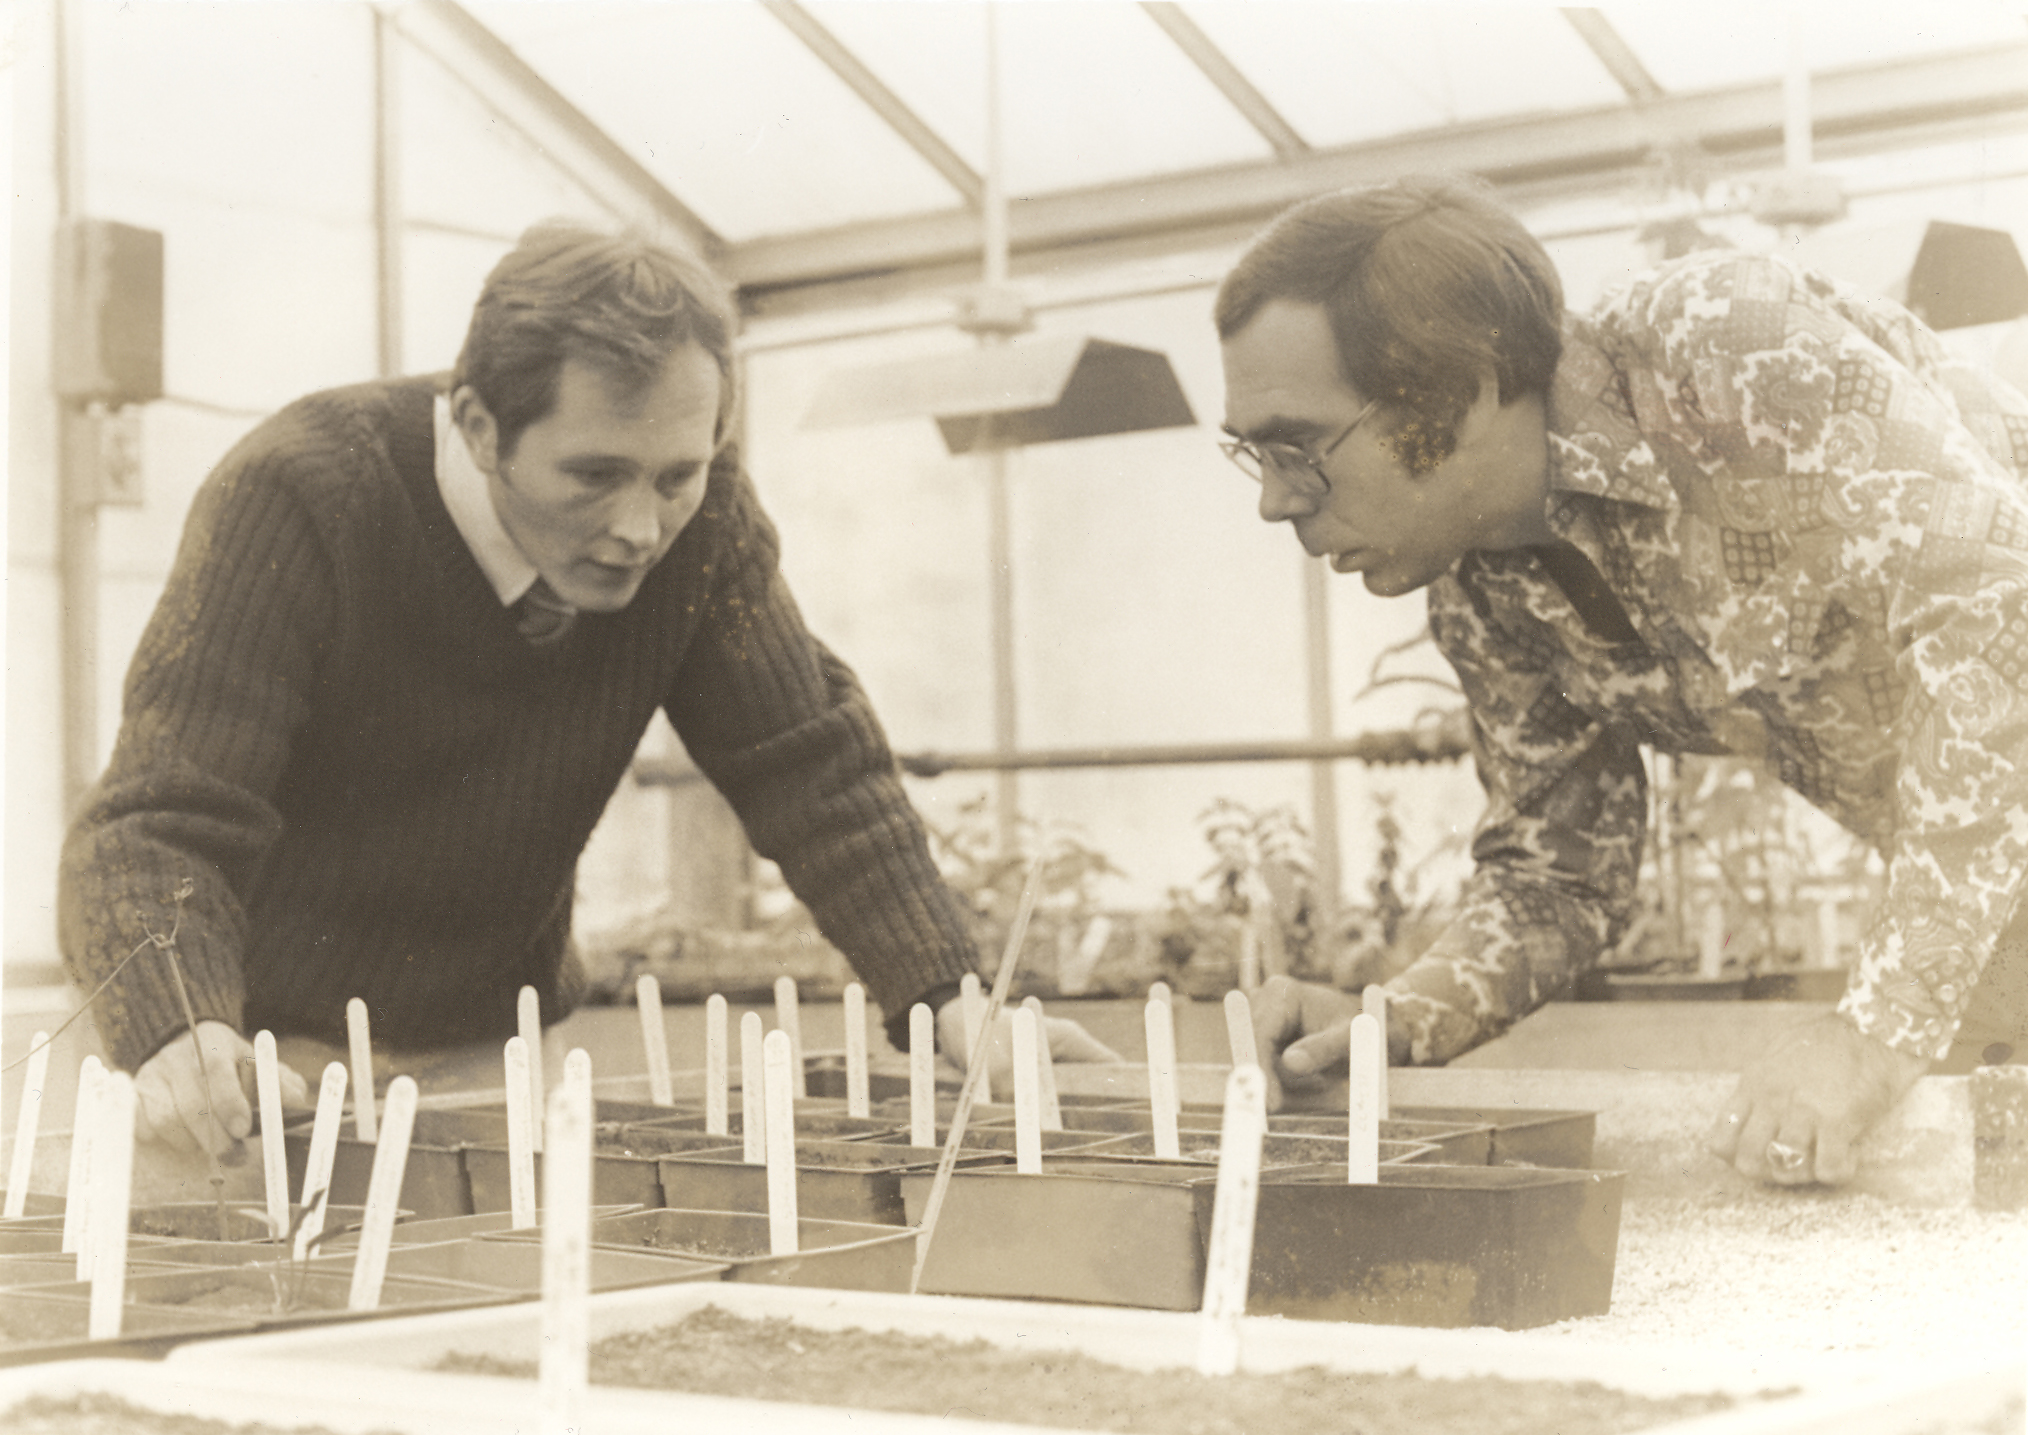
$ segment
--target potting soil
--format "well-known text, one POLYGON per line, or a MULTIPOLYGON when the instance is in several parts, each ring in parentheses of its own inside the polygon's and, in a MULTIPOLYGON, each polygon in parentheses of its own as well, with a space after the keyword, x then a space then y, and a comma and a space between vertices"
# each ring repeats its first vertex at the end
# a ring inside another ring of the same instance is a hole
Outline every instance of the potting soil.
POLYGON ((334 1435, 324 1427, 311 1425, 274 1426, 263 1422, 246 1423, 150 1410, 114 1396, 97 1392, 66 1397, 34 1396, 0 1414, 0 1429, 11 1435, 334 1435))
MULTIPOLYGON (((987 1344, 862 1330, 823 1330, 782 1319, 752 1320, 708 1306, 669 1326, 602 1339, 590 1348, 592 1383, 788 1402, 1148 1435, 1251 1435, 1267 1427, 1282 1435, 1619 1435, 1729 1407, 1734 1399, 1721 1393, 1650 1399, 1595 1384, 1477 1378, 1435 1380, 1409 1373, 1355 1374, 1311 1368, 1279 1373, 1206 1377, 1187 1370, 1135 1371, 1067 1351, 1017 1352, 987 1344)), ((534 1364, 453 1353, 438 1370, 532 1377, 534 1364)))

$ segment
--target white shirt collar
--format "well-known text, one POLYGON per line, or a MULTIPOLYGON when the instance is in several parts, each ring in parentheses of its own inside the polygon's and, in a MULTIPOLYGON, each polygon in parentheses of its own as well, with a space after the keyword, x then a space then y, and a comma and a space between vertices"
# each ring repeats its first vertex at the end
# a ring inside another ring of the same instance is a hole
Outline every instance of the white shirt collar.
POLYGON ((448 396, 440 393, 435 399, 434 418, 436 449, 435 474, 440 493, 454 523, 503 605, 511 606, 527 593, 539 572, 526 558, 501 523, 490 495, 487 476, 478 468, 458 427, 452 422, 448 396))

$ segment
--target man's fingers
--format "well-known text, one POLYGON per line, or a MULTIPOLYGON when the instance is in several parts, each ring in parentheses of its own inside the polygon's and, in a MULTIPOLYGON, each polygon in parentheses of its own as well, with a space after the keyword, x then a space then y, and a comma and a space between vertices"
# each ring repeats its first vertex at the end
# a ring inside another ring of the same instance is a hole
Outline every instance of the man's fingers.
POLYGON ((279 1064, 278 1069, 281 1101, 284 1108, 313 1108, 315 1103, 304 1076, 286 1064, 279 1064))
POLYGON ((1121 1063, 1126 1059, 1095 1037, 1080 1024, 1072 1020, 1060 1018, 1046 1018, 1047 1036, 1051 1058, 1056 1061, 1076 1063, 1121 1063))
POLYGON ((1745 1118, 1744 1113, 1735 1107, 1728 1110, 1717 1119, 1707 1133, 1705 1143, 1708 1153, 1730 1164, 1738 1153, 1741 1131, 1745 1118))
POLYGON ((1332 1073, 1348 1064, 1350 1041, 1350 1018, 1291 1043, 1282 1053, 1279 1063, 1287 1077, 1303 1078, 1322 1073, 1332 1073))
POLYGON ((1816 1136, 1815 1175, 1820 1183, 1836 1186, 1849 1183, 1857 1175, 1858 1161, 1857 1145, 1852 1131, 1841 1123, 1828 1123, 1819 1127, 1816 1136))
POLYGON ((137 1109, 137 1139, 157 1141, 175 1152, 185 1155, 197 1154, 199 1150, 194 1134, 183 1121, 167 1081, 157 1072, 145 1068, 134 1078, 137 1109))

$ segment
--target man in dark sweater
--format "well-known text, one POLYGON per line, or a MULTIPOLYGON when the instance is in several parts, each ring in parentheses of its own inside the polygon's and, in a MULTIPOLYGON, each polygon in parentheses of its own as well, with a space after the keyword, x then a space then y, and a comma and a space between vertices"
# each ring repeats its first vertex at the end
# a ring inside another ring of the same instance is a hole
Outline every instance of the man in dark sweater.
MULTIPOLYGON (((88 993, 112 977, 94 1012, 114 1064, 136 1072, 143 1130, 182 1149, 227 1150, 251 1124, 242 1082, 254 1030, 342 1042, 347 999, 365 999, 377 1043, 415 1052, 512 1035, 519 988, 533 985, 549 1022, 575 1007, 584 983, 568 943, 577 859, 657 708, 869 988, 899 1046, 911 1005, 929 1002, 946 1046, 963 1040, 957 984, 974 956, 962 910, 937 873, 877 720, 851 670, 807 631, 777 568, 778 541, 731 444, 734 312, 720 285, 693 260, 646 242, 550 224, 531 230, 489 276, 448 388, 429 377, 369 383, 302 398, 256 428, 220 462, 196 496, 169 581, 132 662, 116 751, 65 842, 60 878, 59 937, 73 979, 88 993), (171 935, 198 1035, 159 943, 171 935)), ((1052 1044, 1065 1056, 1111 1056, 1069 1022, 1052 1024, 1052 1044)))

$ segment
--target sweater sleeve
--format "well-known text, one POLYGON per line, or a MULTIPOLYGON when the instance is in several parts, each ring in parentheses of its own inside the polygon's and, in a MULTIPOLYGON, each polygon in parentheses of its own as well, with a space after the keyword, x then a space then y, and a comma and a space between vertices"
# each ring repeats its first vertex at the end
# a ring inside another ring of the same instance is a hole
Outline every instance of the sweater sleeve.
POLYGON ((87 995, 112 978, 95 1003, 95 1017, 115 1065, 132 1070, 186 1026, 164 946, 171 936, 196 1017, 241 1025, 244 987, 241 965, 247 884, 281 829, 272 799, 305 713, 318 653, 336 607, 332 567, 309 514, 281 472, 274 433, 287 425, 279 418, 255 433, 206 480, 193 504, 168 581, 135 653, 126 680, 121 728, 109 765, 73 823, 60 856, 58 911, 59 942, 71 977, 87 995))
POLYGON ((809 632, 779 571, 777 538, 743 474, 728 472, 723 494, 728 538, 715 558, 706 613, 665 709, 693 758, 738 813, 757 852, 780 865, 789 887, 810 910, 825 936, 848 958, 885 1014, 890 1037, 903 1033, 910 1004, 947 994, 974 964, 974 947, 960 906, 933 863, 923 825, 904 791, 892 753, 866 694, 849 667, 809 632))

